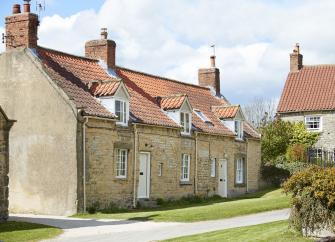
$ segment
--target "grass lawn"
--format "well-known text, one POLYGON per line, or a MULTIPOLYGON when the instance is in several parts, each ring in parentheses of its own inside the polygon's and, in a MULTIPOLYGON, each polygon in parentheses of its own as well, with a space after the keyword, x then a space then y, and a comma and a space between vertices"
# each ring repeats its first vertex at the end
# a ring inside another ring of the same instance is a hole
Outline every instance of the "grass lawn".
POLYGON ((200 234, 199 235, 187 236, 164 241, 167 242, 219 242, 223 241, 228 242, 269 242, 267 241, 276 242, 302 242, 313 241, 315 240, 304 238, 298 233, 293 231, 288 228, 288 221, 278 221, 280 222, 275 222, 252 226, 236 228, 200 234))
POLYGON ((191 222, 209 220, 214 220, 267 211, 279 209, 288 208, 290 204, 289 199, 285 194, 283 194, 281 189, 272 190, 274 189, 251 194, 248 194, 240 198, 230 199, 217 198, 212 200, 208 200, 201 203, 194 204, 176 203, 167 204, 162 207, 154 209, 138 209, 119 212, 88 214, 81 214, 75 215, 75 217, 84 218, 106 219, 107 218, 119 219, 136 220, 170 221, 183 222, 191 222))
POLYGON ((28 223, 22 222, 15 222, 9 221, 4 223, 0 223, 0 241, 9 242, 19 242, 28 241, 30 242, 53 238, 62 233, 61 229, 39 224, 28 223))

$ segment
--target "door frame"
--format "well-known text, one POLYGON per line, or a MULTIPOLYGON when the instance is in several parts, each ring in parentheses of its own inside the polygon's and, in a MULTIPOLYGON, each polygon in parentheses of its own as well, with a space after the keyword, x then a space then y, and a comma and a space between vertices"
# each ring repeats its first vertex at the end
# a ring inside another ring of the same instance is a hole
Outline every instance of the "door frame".
POLYGON ((147 159, 148 164, 146 172, 147 176, 146 182, 147 186, 147 192, 146 196, 139 196, 139 192, 140 180, 138 183, 137 194, 137 198, 140 199, 146 198, 150 198, 151 186, 151 154, 152 153, 143 151, 144 152, 139 152, 140 164, 139 168, 138 179, 140 179, 140 174, 141 158, 141 154, 143 154, 147 155, 148 161, 147 159))
POLYGON ((218 176, 218 181, 220 184, 220 173, 224 178, 225 179, 224 186, 224 192, 222 195, 221 192, 219 189, 219 184, 218 187, 218 194, 223 197, 227 197, 228 195, 228 160, 226 159, 220 159, 218 176), (225 174, 223 174, 223 172, 225 169, 225 174), (223 167, 221 169, 221 163, 223 167))

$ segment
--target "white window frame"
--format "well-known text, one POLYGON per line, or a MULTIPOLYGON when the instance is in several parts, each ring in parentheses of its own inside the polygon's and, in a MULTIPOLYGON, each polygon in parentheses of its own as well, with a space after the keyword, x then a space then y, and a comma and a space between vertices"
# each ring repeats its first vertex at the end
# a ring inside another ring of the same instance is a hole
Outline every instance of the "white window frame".
POLYGON ((312 131, 321 131, 322 129, 322 117, 320 116, 305 116, 305 126, 307 130, 312 131), (317 128, 311 127, 308 126, 313 126, 315 125, 318 124, 318 127, 317 128), (317 119, 318 119, 318 121, 314 120, 317 119))
POLYGON ((191 117, 192 119, 191 113, 185 112, 180 112, 180 124, 182 127, 183 128, 181 134, 186 135, 190 135, 191 133, 191 122, 192 124, 191 117))
POLYGON ((216 177, 216 158, 211 158, 211 175, 210 173, 211 177, 216 177))
POLYGON ((234 120, 234 128, 236 136, 236 139, 242 140, 243 138, 243 121, 241 120, 234 120))
POLYGON ((116 124, 124 126, 127 126, 128 124, 129 108, 128 101, 121 99, 115 99, 114 107, 115 113, 116 116, 118 117, 117 120, 116 124), (117 112, 117 102, 119 102, 121 106, 120 107, 120 114, 122 114, 123 115, 118 115, 117 112))
POLYGON ((128 150, 126 149, 117 149, 116 152, 116 178, 125 178, 127 177, 128 155, 128 150))
POLYGON ((236 159, 236 169, 235 173, 236 171, 235 180, 236 184, 244 184, 244 163, 245 161, 243 157, 236 159))
POLYGON ((188 182, 190 179, 190 155, 188 154, 182 154, 181 171, 181 179, 179 179, 183 182, 188 182))
POLYGON ((163 172, 163 163, 158 163, 158 176, 161 177, 163 172))

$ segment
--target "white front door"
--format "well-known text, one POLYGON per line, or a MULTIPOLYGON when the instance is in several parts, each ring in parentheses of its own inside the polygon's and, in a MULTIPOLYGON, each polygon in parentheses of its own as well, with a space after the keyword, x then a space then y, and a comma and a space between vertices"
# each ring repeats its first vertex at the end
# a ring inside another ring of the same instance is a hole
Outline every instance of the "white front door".
POLYGON ((222 197, 227 197, 227 160, 223 159, 221 159, 218 165, 218 195, 220 195, 222 197))
POLYGON ((150 190, 150 153, 145 152, 141 152, 140 154, 139 175, 138 193, 137 196, 139 198, 149 198, 150 190))

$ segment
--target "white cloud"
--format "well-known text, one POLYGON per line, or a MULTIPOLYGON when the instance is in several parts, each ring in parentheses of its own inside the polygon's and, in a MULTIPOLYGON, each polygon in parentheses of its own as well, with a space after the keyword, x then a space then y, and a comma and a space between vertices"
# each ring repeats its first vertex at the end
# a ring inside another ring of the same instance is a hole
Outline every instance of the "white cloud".
POLYGON ((234 103, 239 102, 243 103, 257 96, 262 96, 270 98, 279 96, 287 74, 289 65, 289 54, 295 42, 300 42, 305 63, 335 63, 335 53, 332 48, 335 40, 335 33, 332 29, 335 18, 333 11, 335 7, 335 1, 331 0, 315 1, 311 0, 279 1, 257 0, 252 1, 240 0, 187 0, 183 1, 177 0, 164 1, 148 0, 106 0, 98 12, 90 11, 83 11, 71 16, 64 18, 57 15, 43 18, 40 28, 40 44, 46 46, 77 54, 84 54, 84 42, 91 39, 99 38, 99 28, 108 27, 110 33, 109 37, 115 40, 117 44, 117 64, 166 76, 188 82, 197 83, 197 68, 209 66, 209 57, 211 53, 210 44, 216 43, 217 65, 221 69, 222 92, 234 103))

